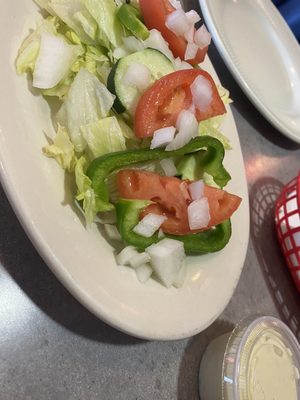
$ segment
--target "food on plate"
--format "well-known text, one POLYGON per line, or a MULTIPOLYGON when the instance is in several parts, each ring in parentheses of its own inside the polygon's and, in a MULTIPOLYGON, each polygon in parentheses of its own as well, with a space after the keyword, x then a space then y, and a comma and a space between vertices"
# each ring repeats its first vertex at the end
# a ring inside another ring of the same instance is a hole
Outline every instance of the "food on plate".
POLYGON ((211 75, 197 64, 205 58, 211 38, 204 25, 195 28, 201 17, 194 11, 185 12, 177 0, 130 1, 110 0, 35 0, 47 14, 21 45, 16 61, 16 69, 19 74, 28 73, 32 80, 32 85, 46 98, 55 97, 58 109, 53 121, 54 133, 51 143, 43 148, 44 155, 55 159, 74 179, 77 188, 74 199, 84 214, 87 224, 103 223, 105 233, 110 240, 124 243, 124 248, 116 257, 117 264, 129 266, 134 269, 139 280, 145 282, 154 277, 165 286, 182 287, 187 270, 184 262, 186 253, 199 254, 219 251, 230 241, 231 231, 230 217, 238 208, 241 201, 240 197, 223 189, 231 178, 223 164, 225 151, 230 148, 229 140, 220 131, 222 119, 226 117, 226 104, 230 102, 228 91, 215 83, 211 75))

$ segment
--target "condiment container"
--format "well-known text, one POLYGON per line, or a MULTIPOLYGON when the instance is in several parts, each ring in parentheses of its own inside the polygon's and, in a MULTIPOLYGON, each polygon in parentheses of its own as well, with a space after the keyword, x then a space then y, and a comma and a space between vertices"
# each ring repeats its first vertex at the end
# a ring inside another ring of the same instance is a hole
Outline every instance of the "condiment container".
POLYGON ((288 326, 278 319, 270 316, 245 318, 232 332, 221 336, 211 342, 206 349, 201 362, 199 376, 199 387, 201 400, 300 400, 300 382, 299 378, 300 364, 300 347, 298 341, 288 326))

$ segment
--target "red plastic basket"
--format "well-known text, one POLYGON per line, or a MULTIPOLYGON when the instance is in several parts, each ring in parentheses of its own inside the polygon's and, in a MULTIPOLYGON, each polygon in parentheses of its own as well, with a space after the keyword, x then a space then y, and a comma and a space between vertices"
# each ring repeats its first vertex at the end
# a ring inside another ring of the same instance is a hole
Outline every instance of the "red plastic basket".
POLYGON ((288 266, 298 290, 300 293, 300 170, 298 176, 292 180, 284 187, 282 192, 277 200, 275 210, 275 215, 276 229, 280 244, 288 266))

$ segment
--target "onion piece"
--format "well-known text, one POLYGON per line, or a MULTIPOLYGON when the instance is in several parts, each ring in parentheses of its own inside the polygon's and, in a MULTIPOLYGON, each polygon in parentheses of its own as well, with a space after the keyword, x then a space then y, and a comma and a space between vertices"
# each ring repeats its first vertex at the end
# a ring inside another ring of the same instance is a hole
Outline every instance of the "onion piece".
POLYGON ((116 257, 116 261, 118 265, 129 265, 129 261, 135 256, 139 255, 139 253, 134 246, 126 246, 116 257))
POLYGON ((201 19, 198 13, 194 10, 191 10, 185 13, 188 21, 191 25, 193 25, 201 20, 201 19))
POLYGON ((141 63, 136 62, 132 62, 128 68, 127 69, 124 75, 124 83, 131 86, 134 86, 140 90, 144 90, 149 86, 151 79, 151 73, 148 67, 141 63))
POLYGON ((199 181, 192 182, 188 187, 192 200, 198 200, 202 198, 204 193, 204 184, 203 180, 197 180, 199 181))
POLYGON ((206 197, 202 197, 202 198, 198 200, 194 200, 193 202, 189 204, 187 211, 188 211, 188 216, 189 226, 191 230, 200 229, 207 227, 211 218, 210 216, 208 199, 206 197))
POLYGON ((168 127, 167 127, 159 129, 154 132, 152 140, 150 145, 150 149, 153 149, 159 147, 165 146, 171 142, 174 138, 176 130, 176 128, 172 126, 168 127))
POLYGON ((195 107, 204 112, 205 112, 211 103, 212 101, 212 95, 213 93, 211 83, 204 77, 200 75, 194 81, 191 85, 190 88, 192 95, 193 103, 195 107))
POLYGON ((44 89, 52 88, 58 84, 67 74, 72 65, 80 53, 78 46, 68 44, 64 39, 48 32, 43 32, 41 35, 39 53, 35 63, 35 68, 33 74, 33 86, 37 88, 44 89))
MULTIPOLYGON (((194 43, 194 35, 195 31, 194 26, 190 26, 192 27, 184 34, 184 36, 188 43, 194 43)), ((197 46, 197 50, 198 52, 198 48, 197 46)))
POLYGON ((177 10, 178 9, 182 9, 182 5, 181 5, 180 1, 176 0, 169 0, 170 5, 177 10))
POLYGON ((152 268, 158 278, 164 286, 169 287, 176 281, 179 272, 182 266, 183 261, 185 258, 184 246, 183 242, 167 238, 165 238, 157 243, 152 245, 145 250, 150 255, 152 268))
POLYGON ((211 35, 208 31, 205 25, 204 24, 195 32, 194 39, 195 44, 197 44, 200 49, 202 49, 208 46, 211 42, 211 35))
POLYGON ((177 170, 175 165, 173 159, 164 159, 160 161, 160 164, 166 176, 174 176, 177 174, 177 170))
POLYGON ((144 237, 150 237, 160 228, 163 223, 167 218, 166 216, 154 214, 155 213, 149 213, 132 229, 135 233, 140 235, 144 237))
POLYGON ((182 61, 178 56, 174 61, 174 67, 176 71, 180 70, 193 69, 193 66, 190 64, 184 61, 182 61))
POLYGON ((199 48, 196 44, 192 42, 193 43, 188 43, 186 49, 184 57, 184 60, 190 60, 195 58, 197 54, 199 48))
POLYGON ((149 262, 150 262, 150 257, 146 252, 142 252, 132 257, 129 261, 130 268, 131 267, 135 269, 149 262))
POLYGON ((137 277, 140 283, 146 283, 150 278, 153 272, 153 270, 149 264, 144 264, 140 266, 135 270, 136 274, 137 277))
POLYGON ((196 137, 198 134, 198 128, 199 124, 193 112, 189 110, 184 110, 182 111, 181 111, 177 118, 176 124, 176 128, 177 128, 179 132, 184 131, 186 135, 190 136, 190 138, 196 137))
POLYGON ((185 13, 182 9, 177 9, 171 13, 167 16, 165 24, 167 28, 171 30, 175 35, 180 36, 184 36, 185 33, 188 32, 191 26, 185 13))

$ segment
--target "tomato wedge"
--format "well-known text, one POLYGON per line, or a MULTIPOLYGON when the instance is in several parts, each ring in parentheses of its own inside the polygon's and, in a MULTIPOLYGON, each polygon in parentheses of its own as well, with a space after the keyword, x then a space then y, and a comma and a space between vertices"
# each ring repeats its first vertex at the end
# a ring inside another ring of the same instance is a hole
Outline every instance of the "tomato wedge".
POLYGON ((212 100, 209 106, 204 110, 197 108, 195 114, 198 122, 218 115, 224 114, 226 111, 224 104, 219 94, 216 86, 212 78, 209 73, 201 69, 189 69, 187 70, 180 70, 164 76, 158 80, 143 93, 138 103, 135 114, 134 123, 135 135, 140 138, 152 136, 155 130, 169 126, 175 126, 177 118, 181 111, 190 108, 192 104, 192 94, 190 88, 191 85, 198 76, 202 76, 210 83, 212 90, 212 100))
MULTIPOLYGON (((167 41, 172 52, 175 57, 180 57, 183 61, 184 59, 187 45, 187 41, 184 37, 180 37, 167 28, 166 24, 166 20, 167 16, 175 10, 172 6, 168 0, 140 0, 139 3, 143 18, 146 25, 149 29, 155 29, 159 30, 166 41, 167 41)), ((185 60, 192 65, 198 64, 203 61, 207 52, 208 47, 202 48, 204 49, 199 49, 194 59, 185 60)))
POLYGON ((207 186, 204 189, 204 195, 208 200, 211 219, 208 226, 204 229, 196 230, 192 231, 189 227, 187 208, 192 201, 188 188, 190 182, 186 180, 181 180, 175 177, 165 177, 151 172, 127 169, 120 171, 117 176, 118 188, 121 197, 127 199, 150 200, 155 202, 144 209, 140 216, 142 218, 149 213, 153 213, 167 216, 167 220, 163 224, 161 228, 166 233, 178 235, 182 235, 192 233, 196 233, 217 225, 229 218, 239 206, 241 198, 223 190, 207 186))

